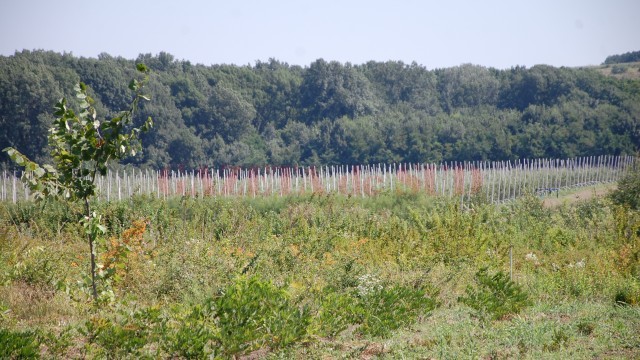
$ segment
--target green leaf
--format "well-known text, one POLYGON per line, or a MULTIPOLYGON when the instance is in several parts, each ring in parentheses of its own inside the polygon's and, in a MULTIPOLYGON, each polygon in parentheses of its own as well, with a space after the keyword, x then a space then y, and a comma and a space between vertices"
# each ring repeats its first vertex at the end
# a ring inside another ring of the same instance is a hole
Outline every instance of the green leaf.
POLYGON ((146 73, 149 72, 149 68, 144 64, 142 63, 138 63, 136 66, 136 67, 138 71, 146 73))
POLYGON ((43 177, 44 176, 46 172, 43 168, 38 166, 34 171, 35 175, 39 178, 43 177))
POLYGON ((134 79, 134 80, 131 81, 129 85, 129 89, 134 90, 132 91, 137 91, 139 89, 139 85, 138 81, 134 79))

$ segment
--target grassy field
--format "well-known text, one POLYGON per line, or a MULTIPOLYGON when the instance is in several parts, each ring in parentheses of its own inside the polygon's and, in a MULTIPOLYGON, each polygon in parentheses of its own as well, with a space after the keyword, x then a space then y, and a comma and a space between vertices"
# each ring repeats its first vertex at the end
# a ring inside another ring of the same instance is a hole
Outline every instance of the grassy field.
POLYGON ((382 359, 619 358, 640 358, 640 213, 611 204, 607 198, 596 196, 546 206, 541 198, 530 196, 500 206, 485 204, 481 198, 461 210, 455 201, 416 194, 389 192, 370 198, 323 194, 249 199, 231 198, 173 198, 166 201, 144 196, 97 205, 111 234, 98 249, 100 302, 93 303, 90 297, 88 248, 76 215, 78 210, 61 203, 2 203, 0 210, 0 355, 11 358, 241 358, 382 359))
POLYGON ((595 66, 594 68, 603 75, 610 76, 621 79, 631 79, 633 80, 640 79, 640 62, 635 62, 633 63, 626 63, 607 65, 603 65, 595 66))
POLYGON ((560 190, 556 193, 550 193, 543 197, 543 206, 552 208, 570 205, 592 199, 605 196, 616 189, 616 183, 608 183, 606 184, 599 184, 591 186, 564 189, 560 190))

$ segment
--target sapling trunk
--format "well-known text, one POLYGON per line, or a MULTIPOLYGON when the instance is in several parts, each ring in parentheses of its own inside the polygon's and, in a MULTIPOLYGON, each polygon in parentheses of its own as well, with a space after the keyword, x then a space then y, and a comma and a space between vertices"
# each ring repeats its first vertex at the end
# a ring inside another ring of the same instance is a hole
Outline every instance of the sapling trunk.
MULTIPOLYGON (((95 231, 86 231, 90 249, 90 257, 91 277, 92 295, 94 301, 97 301, 98 295, 97 297, 96 276, 96 267, 95 254, 94 243, 95 231)), ((85 213, 88 221, 91 216, 90 208, 89 199, 85 197, 84 201, 85 213)))

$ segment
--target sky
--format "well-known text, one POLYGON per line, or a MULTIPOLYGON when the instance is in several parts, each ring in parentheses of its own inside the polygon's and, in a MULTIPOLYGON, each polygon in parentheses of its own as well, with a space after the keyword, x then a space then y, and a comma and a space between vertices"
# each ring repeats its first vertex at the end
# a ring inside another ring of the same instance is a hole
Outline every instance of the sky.
POLYGON ((601 64, 607 56, 640 50, 640 0, 421 0, 314 0, 272 0, 268 1, 248 0, 152 0, 0 0, 0 55, 9 56, 21 50, 49 50, 81 57, 97 57, 101 52, 134 60, 139 54, 168 52, 178 59, 206 65, 219 64, 253 65, 257 61, 267 61, 271 58, 293 65, 307 66, 318 59, 361 64, 370 61, 392 61, 415 62, 429 69, 452 67, 467 63, 502 69, 540 64, 575 67, 601 64))

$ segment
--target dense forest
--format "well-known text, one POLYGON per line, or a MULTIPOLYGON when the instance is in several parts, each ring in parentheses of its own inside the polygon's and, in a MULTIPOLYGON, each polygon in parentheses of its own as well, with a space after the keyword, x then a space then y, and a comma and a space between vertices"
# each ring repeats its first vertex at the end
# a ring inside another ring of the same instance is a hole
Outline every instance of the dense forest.
MULTIPOLYGON (((501 70, 468 64, 447 68, 430 70, 416 63, 408 64, 399 61, 373 62, 357 65, 319 59, 307 66, 294 66, 274 59, 245 66, 193 64, 163 52, 156 55, 142 54, 134 60, 102 54, 93 59, 46 51, 22 51, 10 56, 0 56, 0 149, 11 145, 37 161, 47 161, 47 133, 53 119, 53 105, 62 97, 72 98, 74 84, 80 81, 87 83, 100 117, 112 117, 127 106, 133 96, 126 86, 135 75, 135 64, 142 62, 153 70, 146 90, 152 101, 142 103, 137 115, 140 123, 150 115, 154 120, 155 128, 142 136, 143 154, 128 161, 135 166, 158 168, 196 168, 202 166, 222 166, 353 164, 404 162, 435 162, 457 160, 498 160, 545 157, 562 158, 578 156, 632 154, 640 150, 640 80, 618 79, 602 75, 592 68, 559 68, 542 65, 501 70)), ((10 167, 8 156, 2 153, 0 167, 10 167)))

